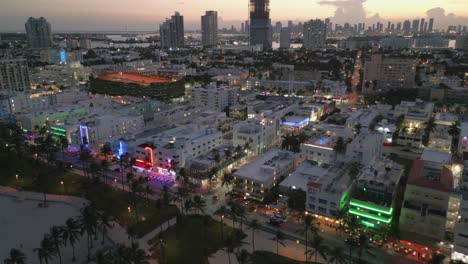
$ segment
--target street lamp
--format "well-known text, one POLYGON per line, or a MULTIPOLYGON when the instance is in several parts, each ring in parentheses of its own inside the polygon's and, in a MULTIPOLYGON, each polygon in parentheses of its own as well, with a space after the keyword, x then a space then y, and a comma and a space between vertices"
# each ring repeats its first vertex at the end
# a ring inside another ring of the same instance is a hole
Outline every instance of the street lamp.
POLYGON ((19 178, 19 175, 17 173, 15 176, 16 180, 20 179, 19 178))

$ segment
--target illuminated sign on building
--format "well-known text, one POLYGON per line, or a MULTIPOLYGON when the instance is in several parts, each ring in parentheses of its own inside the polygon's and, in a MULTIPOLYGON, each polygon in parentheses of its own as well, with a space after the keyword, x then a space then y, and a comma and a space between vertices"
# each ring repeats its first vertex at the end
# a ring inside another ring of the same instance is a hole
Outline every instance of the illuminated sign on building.
POLYGON ((87 126, 79 125, 80 136, 81 138, 81 142, 85 148, 88 148, 89 144, 89 131, 87 126))
POLYGON ((116 155, 117 157, 115 158, 119 159, 127 153, 127 144, 122 140, 117 140, 115 146, 116 151, 115 151, 117 155, 116 155))
POLYGON ((59 54, 60 60, 60 64, 66 64, 67 62, 67 52, 63 50, 60 50, 59 54))
POLYGON ((309 122, 310 119, 309 118, 305 118, 304 120, 297 122, 290 122, 286 121, 282 122, 281 123, 282 126, 295 127, 300 128, 306 126, 309 122))

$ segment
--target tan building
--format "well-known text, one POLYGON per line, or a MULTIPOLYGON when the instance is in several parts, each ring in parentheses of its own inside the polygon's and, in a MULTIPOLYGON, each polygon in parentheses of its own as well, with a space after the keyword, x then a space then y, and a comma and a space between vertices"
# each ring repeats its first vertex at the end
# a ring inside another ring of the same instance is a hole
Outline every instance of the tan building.
POLYGON ((381 54, 373 54, 370 59, 365 60, 364 67, 364 71, 362 88, 362 92, 366 94, 370 94, 382 91, 395 90, 405 88, 413 88, 415 83, 416 67, 416 62, 414 59, 393 57, 385 57, 381 54))

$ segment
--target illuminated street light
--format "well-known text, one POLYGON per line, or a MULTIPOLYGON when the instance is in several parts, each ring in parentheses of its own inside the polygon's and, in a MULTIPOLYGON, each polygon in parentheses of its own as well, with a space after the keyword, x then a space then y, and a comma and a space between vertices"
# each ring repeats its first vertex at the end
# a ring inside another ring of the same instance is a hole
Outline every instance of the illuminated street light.
POLYGON ((18 180, 19 176, 17 173, 15 176, 16 180, 18 180))
POLYGON ((59 183, 62 185, 65 183, 62 181, 59 183))

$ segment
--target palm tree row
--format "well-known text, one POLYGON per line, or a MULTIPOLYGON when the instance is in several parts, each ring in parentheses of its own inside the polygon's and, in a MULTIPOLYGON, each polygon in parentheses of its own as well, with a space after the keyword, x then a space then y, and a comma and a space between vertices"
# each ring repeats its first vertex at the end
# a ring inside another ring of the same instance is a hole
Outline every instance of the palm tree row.
POLYGON ((63 263, 61 252, 61 248, 70 245, 73 253, 72 258, 72 262, 76 261, 75 248, 76 243, 79 242, 83 235, 87 234, 87 257, 88 261, 91 259, 90 252, 93 247, 93 240, 97 240, 99 232, 102 234, 101 244, 104 244, 108 229, 112 227, 111 223, 112 219, 108 214, 99 212, 92 206, 88 206, 82 209, 81 214, 77 219, 71 218, 67 219, 64 226, 53 226, 48 234, 45 234, 41 242, 39 247, 34 249, 41 264, 43 263, 47 264, 58 256, 59 263, 63 263))
POLYGON ((128 247, 122 244, 118 244, 115 249, 105 249, 97 251, 93 258, 94 262, 97 264, 148 264, 149 257, 144 250, 140 249, 138 243, 133 243, 128 247))

